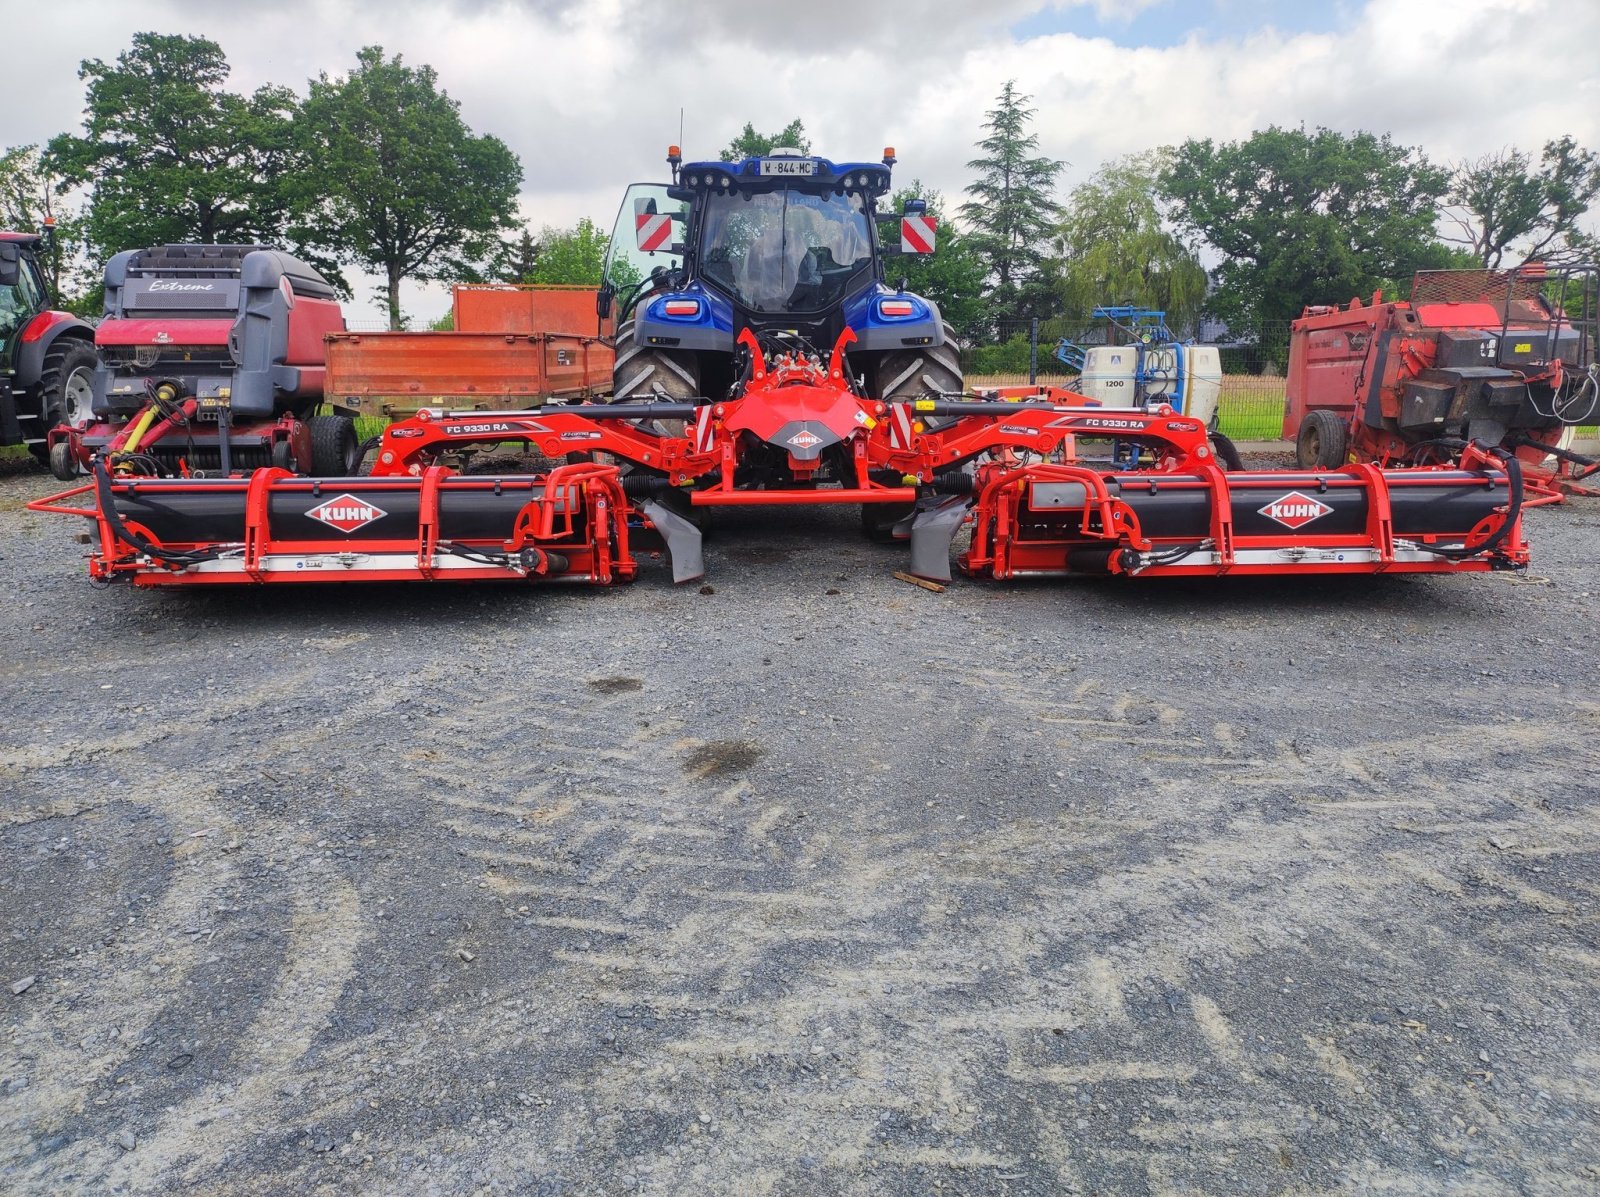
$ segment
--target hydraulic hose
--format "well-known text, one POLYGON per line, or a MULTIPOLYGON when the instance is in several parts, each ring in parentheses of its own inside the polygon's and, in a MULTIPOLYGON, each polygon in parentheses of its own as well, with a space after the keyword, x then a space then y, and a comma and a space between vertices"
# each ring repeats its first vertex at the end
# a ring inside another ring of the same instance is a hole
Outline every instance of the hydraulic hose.
POLYGON ((527 548, 515 553, 500 552, 495 550, 475 548, 450 541, 441 541, 438 546, 440 551, 478 563, 513 568, 520 568, 529 573, 558 575, 567 572, 570 567, 570 560, 566 555, 536 548, 527 548))
POLYGON ((1524 500, 1524 486, 1521 464, 1513 452, 1477 440, 1473 444, 1483 452, 1500 460, 1504 465, 1507 477, 1509 498, 1506 514, 1500 526, 1480 545, 1469 547, 1465 545, 1455 548, 1417 544, 1418 549, 1452 560, 1463 560, 1493 552, 1505 540, 1517 523, 1524 500))
POLYGON ((370 453, 382 443, 383 438, 381 434, 363 440, 358 446, 352 469, 352 474, 359 474, 360 468, 366 457, 370 453))
POLYGON ((100 512, 118 540, 129 547, 152 558, 177 566, 188 566, 215 559, 221 554, 214 548, 180 551, 171 550, 158 545, 130 528, 116 509, 111 477, 101 457, 97 455, 93 462, 97 501, 100 512))
POLYGON ((1579 468, 1571 477, 1575 480, 1582 480, 1600 471, 1600 460, 1562 448, 1537 441, 1523 434, 1511 442, 1512 447, 1527 447, 1536 449, 1579 468))

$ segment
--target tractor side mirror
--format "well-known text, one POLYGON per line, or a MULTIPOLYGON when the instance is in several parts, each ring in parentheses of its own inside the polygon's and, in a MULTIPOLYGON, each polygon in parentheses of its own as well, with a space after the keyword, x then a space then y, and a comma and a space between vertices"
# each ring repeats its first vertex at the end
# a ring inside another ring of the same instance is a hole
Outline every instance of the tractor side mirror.
POLYGON ((602 320, 606 319, 611 312, 615 290, 609 282, 605 282, 599 288, 596 295, 596 306, 597 316, 602 320))
POLYGON ((0 287, 13 287, 18 283, 20 274, 20 253, 18 245, 14 242, 0 242, 0 287))

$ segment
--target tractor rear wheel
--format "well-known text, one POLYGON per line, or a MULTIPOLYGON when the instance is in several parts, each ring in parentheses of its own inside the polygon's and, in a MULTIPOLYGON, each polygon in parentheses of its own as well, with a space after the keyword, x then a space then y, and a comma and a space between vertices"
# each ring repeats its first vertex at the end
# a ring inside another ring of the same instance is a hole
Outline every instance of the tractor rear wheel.
POLYGON ((946 321, 943 325, 943 344, 921 349, 904 349, 885 354, 878 365, 877 374, 876 397, 884 402, 907 402, 936 393, 961 393, 965 387, 959 351, 952 326, 946 321))
POLYGON ((307 422, 311 441, 312 457, 310 472, 313 477, 347 477, 353 475, 357 467, 359 454, 359 441, 352 418, 336 415, 317 415, 307 422))
MULTIPOLYGON (((98 357, 92 345, 80 337, 58 337, 44 356, 39 381, 39 412, 42 418, 41 434, 63 423, 81 428, 92 422, 93 377, 98 364, 98 357)), ((49 464, 49 449, 42 440, 29 446, 35 457, 44 464, 49 464)))
POLYGON ((615 338, 616 354, 613 373, 613 401, 644 401, 655 399, 674 401, 690 400, 699 396, 701 389, 698 363, 692 354, 636 344, 634 334, 636 323, 631 316, 618 327, 615 338))
POLYGON ((1346 424, 1332 412, 1324 409, 1316 409, 1307 413, 1300 426, 1296 440, 1296 458, 1299 469, 1338 469, 1345 464, 1348 445, 1348 430, 1346 424))

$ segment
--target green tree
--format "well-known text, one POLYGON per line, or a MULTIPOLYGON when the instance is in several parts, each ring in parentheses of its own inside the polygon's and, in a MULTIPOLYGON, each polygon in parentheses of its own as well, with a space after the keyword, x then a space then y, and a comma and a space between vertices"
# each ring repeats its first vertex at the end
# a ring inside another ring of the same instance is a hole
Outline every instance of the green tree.
POLYGON ((1165 311, 1172 327, 1188 328, 1204 303, 1208 279, 1196 252, 1167 226, 1157 199, 1157 180, 1173 159, 1171 150, 1157 150, 1126 156, 1106 164, 1070 194, 1057 234, 1061 257, 1059 293, 1065 315, 1086 320, 1096 305, 1132 303, 1165 311))
MULTIPOLYGON (((913 180, 909 187, 896 192, 889 201, 889 211, 899 216, 907 199, 920 198, 926 202, 928 214, 937 218, 936 251, 933 255, 902 255, 885 258, 887 281, 896 286, 904 278, 906 290, 937 302, 943 318, 951 324, 963 341, 982 338, 988 329, 988 305, 986 295, 987 265, 970 239, 945 219, 946 207, 944 197, 937 190, 924 189, 920 180, 913 180)), ((882 226, 884 242, 892 247, 899 244, 899 226, 886 221, 882 226)))
POLYGON ((514 243, 506 246, 499 275, 501 281, 514 284, 525 284, 533 281, 533 277, 542 248, 528 228, 523 227, 514 243))
POLYGON ((522 172, 515 154, 497 137, 473 134, 462 119, 457 102, 438 89, 433 68, 406 66, 399 55, 386 59, 380 46, 361 49, 356 68, 344 77, 314 79, 296 125, 296 141, 307 165, 296 181, 298 231, 307 241, 382 275, 391 328, 402 326, 398 289, 403 278, 434 281, 482 281, 504 249, 499 235, 516 227, 515 208, 522 172))
POLYGON ((1509 252, 1518 260, 1537 258, 1559 261, 1587 258, 1593 251, 1593 240, 1578 226, 1581 219, 1600 196, 1600 154, 1579 147, 1570 135, 1545 144, 1538 166, 1526 152, 1510 148, 1458 165, 1452 173, 1447 203, 1447 240, 1466 247, 1484 267, 1499 268, 1509 252))
POLYGON ((795 148, 806 154, 811 153, 811 145, 800 118, 796 118, 774 135, 764 135, 757 132, 752 123, 747 122, 742 131, 720 154, 721 161, 733 162, 770 153, 775 148, 795 148))
POLYGON ((279 238, 288 212, 283 180, 292 173, 291 121, 296 101, 289 89, 264 85, 248 98, 223 89, 231 70, 219 44, 201 37, 139 33, 112 66, 98 59, 83 61, 78 77, 87 81, 84 137, 62 134, 49 143, 45 165, 68 183, 90 187, 85 230, 88 243, 98 255, 161 243, 270 241, 279 238))
POLYGON ((1017 94, 1014 80, 1007 80, 983 127, 989 131, 977 144, 983 155, 967 163, 979 176, 964 189, 971 198, 959 209, 975 248, 982 257, 994 283, 993 305, 1000 319, 1013 319, 1021 315, 1036 293, 1029 288, 1047 262, 1054 223, 1062 211, 1052 194, 1063 162, 1037 155, 1038 137, 1026 131, 1035 110, 1026 106, 1030 97, 1017 94))
POLYGON ((594 222, 585 216, 569 229, 560 229, 546 225, 538 234, 536 258, 533 271, 522 281, 538 284, 560 284, 597 286, 601 283, 603 263, 610 237, 594 222))
POLYGON ((1407 278, 1416 269, 1443 263, 1450 256, 1435 234, 1439 201, 1448 188, 1448 172, 1430 164, 1420 151, 1364 131, 1349 136, 1321 127, 1312 132, 1272 126, 1241 142, 1223 143, 1191 139, 1178 147, 1160 182, 1164 195, 1172 201, 1179 229, 1199 236, 1222 256, 1207 309, 1241 333, 1297 317, 1306 304, 1336 302, 1369 293, 1381 280, 1407 278))
POLYGON ((82 311, 97 291, 86 258, 86 221, 79 206, 62 197, 65 181, 50 171, 37 147, 27 145, 0 151, 0 228, 24 232, 38 231, 48 222, 55 226, 50 248, 39 259, 56 304, 82 311))

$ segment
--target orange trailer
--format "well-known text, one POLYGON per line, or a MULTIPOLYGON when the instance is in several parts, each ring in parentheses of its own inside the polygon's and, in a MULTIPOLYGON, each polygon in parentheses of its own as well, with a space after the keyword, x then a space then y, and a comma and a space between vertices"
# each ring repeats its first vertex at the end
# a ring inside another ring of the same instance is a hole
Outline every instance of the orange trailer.
POLYGON ((556 285, 521 286, 507 285, 460 285, 453 289, 454 324, 457 331, 516 333, 553 333, 610 338, 613 334, 613 318, 609 315, 602 321, 596 315, 596 289, 591 287, 556 285))
POLYGON ((429 406, 488 410, 524 409, 547 402, 588 399, 610 392, 614 357, 609 330, 596 316, 595 289, 574 287, 456 287, 455 295, 456 331, 340 333, 327 337, 326 401, 363 415, 402 417, 429 406))

